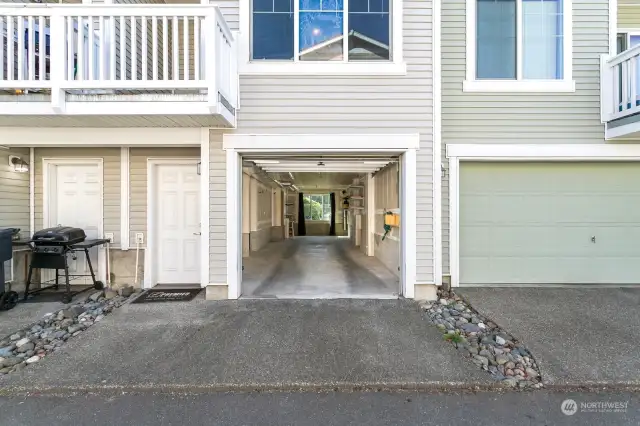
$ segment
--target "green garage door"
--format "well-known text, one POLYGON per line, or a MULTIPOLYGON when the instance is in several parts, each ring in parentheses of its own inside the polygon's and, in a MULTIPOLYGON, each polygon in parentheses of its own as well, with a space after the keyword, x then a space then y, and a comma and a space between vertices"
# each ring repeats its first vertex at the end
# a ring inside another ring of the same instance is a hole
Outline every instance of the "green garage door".
POLYGON ((497 163, 460 162, 460 285, 523 284, 640 283, 640 163, 525 163, 521 162, 497 163))

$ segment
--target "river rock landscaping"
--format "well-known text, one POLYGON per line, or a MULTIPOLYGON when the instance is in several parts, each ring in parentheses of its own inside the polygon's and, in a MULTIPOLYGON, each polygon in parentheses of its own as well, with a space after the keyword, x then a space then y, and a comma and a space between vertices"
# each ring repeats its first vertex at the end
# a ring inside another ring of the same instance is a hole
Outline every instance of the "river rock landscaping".
POLYGON ((135 297, 132 289, 119 294, 110 290, 93 293, 84 302, 72 304, 56 312, 45 314, 40 320, 28 327, 13 333, 0 341, 0 374, 7 374, 37 362, 46 356, 59 350, 65 343, 69 339, 76 336, 89 327, 100 321, 114 309, 119 307, 130 297, 135 297))
POLYGON ((442 292, 436 302, 422 302, 421 307, 427 314, 429 318, 443 333, 443 338, 451 343, 465 356, 470 358, 473 363, 484 370, 489 372, 494 379, 501 382, 505 387, 530 388, 538 388, 542 387, 540 370, 534 358, 524 345, 496 324, 476 311, 458 296, 451 292, 447 293, 442 292))

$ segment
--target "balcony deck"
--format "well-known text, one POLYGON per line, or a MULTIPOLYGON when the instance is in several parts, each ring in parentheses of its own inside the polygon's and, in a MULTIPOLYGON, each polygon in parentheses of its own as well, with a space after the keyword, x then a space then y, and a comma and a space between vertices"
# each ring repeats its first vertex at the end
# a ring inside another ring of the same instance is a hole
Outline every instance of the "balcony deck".
POLYGON ((217 5, 104 5, 0 4, 0 32, 3 42, 0 48, 0 126, 45 123, 62 126, 80 123, 106 122, 121 126, 152 125, 159 123, 187 126, 235 127, 238 102, 238 86, 236 42, 217 5))
POLYGON ((601 108, 602 122, 606 124, 605 139, 610 140, 629 140, 640 139, 640 46, 636 46, 615 56, 604 55, 601 60, 601 108))

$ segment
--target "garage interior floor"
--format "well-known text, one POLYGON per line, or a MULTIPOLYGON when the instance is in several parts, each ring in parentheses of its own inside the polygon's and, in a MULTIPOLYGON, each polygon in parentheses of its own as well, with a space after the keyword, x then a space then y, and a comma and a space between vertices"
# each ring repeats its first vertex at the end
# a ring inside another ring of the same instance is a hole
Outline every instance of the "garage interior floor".
POLYGON ((390 271, 375 257, 366 256, 357 248, 352 247, 350 240, 345 237, 325 237, 306 236, 289 239, 281 242, 272 242, 262 249, 243 259, 242 298, 285 298, 296 299, 357 298, 368 298, 389 299, 398 297, 399 289, 399 278, 390 271))

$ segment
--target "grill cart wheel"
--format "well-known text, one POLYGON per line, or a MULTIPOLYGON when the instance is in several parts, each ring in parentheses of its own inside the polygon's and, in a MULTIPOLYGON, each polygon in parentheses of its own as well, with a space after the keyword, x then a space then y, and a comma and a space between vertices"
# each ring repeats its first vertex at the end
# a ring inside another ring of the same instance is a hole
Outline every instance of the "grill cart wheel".
POLYGON ((9 310, 15 307, 18 302, 19 296, 17 292, 13 291, 7 291, 9 292, 4 292, 0 298, 0 310, 4 311, 9 310))
POLYGON ((101 290, 105 288, 104 283, 101 281, 96 281, 94 285, 94 288, 97 290, 101 290))

